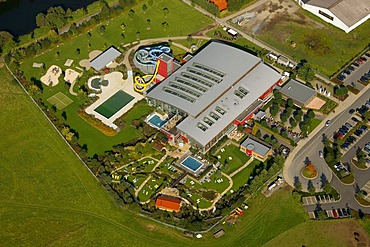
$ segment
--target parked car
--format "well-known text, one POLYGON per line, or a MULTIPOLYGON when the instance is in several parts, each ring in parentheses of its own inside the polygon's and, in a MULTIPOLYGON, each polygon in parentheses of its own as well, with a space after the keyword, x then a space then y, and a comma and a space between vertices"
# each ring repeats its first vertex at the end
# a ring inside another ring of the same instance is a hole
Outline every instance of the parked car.
POLYGON ((359 67, 359 63, 357 62, 353 62, 352 65, 356 67, 359 67))
MULTIPOLYGON (((360 121, 355 117, 350 118, 355 122, 356 122, 356 123, 360 121)), ((352 110, 354 110, 353 108, 352 110)))
POLYGON ((364 61, 367 61, 367 58, 364 56, 360 58, 364 61))
POLYGON ((334 209, 333 210, 332 209, 333 215, 335 219, 338 218, 338 214, 336 210, 334 209))
POLYGON ((323 153, 320 149, 319 153, 319 157, 321 157, 322 159, 323 155, 323 153))

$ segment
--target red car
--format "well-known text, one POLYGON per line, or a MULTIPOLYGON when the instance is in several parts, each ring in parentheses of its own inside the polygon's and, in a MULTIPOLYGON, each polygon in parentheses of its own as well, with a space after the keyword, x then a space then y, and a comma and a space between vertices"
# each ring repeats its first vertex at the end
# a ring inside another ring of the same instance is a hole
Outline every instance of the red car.
POLYGON ((332 210, 334 218, 337 219, 338 218, 338 214, 336 210, 334 209, 332 210))

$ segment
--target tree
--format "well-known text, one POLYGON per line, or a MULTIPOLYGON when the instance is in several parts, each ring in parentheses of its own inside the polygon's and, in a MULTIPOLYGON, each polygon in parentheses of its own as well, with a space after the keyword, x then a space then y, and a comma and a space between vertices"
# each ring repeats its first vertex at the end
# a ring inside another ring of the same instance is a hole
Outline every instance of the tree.
POLYGON ((169 13, 169 11, 167 7, 166 7, 164 8, 163 9, 163 13, 165 18, 167 18, 167 16, 169 13))
POLYGON ((128 14, 131 20, 133 19, 135 13, 136 12, 132 9, 131 8, 128 14))
POLYGON ((288 98, 286 103, 288 107, 293 107, 294 104, 292 99, 290 98, 288 98))
POLYGON ((143 3, 142 8, 143 12, 146 13, 147 9, 148 9, 145 3, 144 5, 143 3))
POLYGON ((162 25, 162 26, 165 31, 168 27, 169 26, 167 22, 163 22, 162 25))
POLYGON ((310 108, 307 112, 307 116, 311 119, 315 118, 315 114, 313 110, 311 109, 310 108))
POLYGON ((277 90, 276 90, 272 93, 274 94, 275 101, 279 106, 282 101, 282 94, 277 90))
POLYGON ((38 15, 37 13, 36 20, 36 24, 38 27, 42 27, 46 25, 46 19, 45 14, 41 13, 39 13, 38 15))
POLYGON ((258 129, 255 135, 257 138, 261 138, 261 131, 259 130, 258 129))
POLYGON ((288 120, 289 116, 289 114, 288 116, 286 112, 282 112, 280 115, 280 120, 284 123, 288 120))
POLYGON ((110 11, 111 11, 107 2, 103 0, 100 0, 101 7, 100 16, 104 18, 109 16, 110 15, 110 11))
POLYGON ((291 117, 289 120, 289 122, 292 128, 295 128, 297 125, 297 121, 293 118, 291 117))
POLYGON ((147 30, 150 30, 151 28, 151 20, 149 19, 147 19, 147 30))
POLYGON ((63 8, 59 6, 57 7, 53 7, 49 8, 45 17, 45 23, 49 28, 56 29, 63 27, 66 24, 67 20, 66 14, 63 8))
POLYGON ((187 37, 187 40, 189 44, 191 43, 193 39, 192 40, 192 36, 190 33, 187 37))
POLYGON ((101 35, 103 35, 106 29, 104 25, 100 26, 99 30, 100 30, 101 35))
POLYGON ((61 115, 64 120, 67 120, 67 114, 64 110, 61 115))
POLYGON ((304 63, 298 70, 298 76, 304 80, 307 81, 312 81, 314 79, 315 73, 311 67, 308 63, 304 63))
POLYGON ((270 108, 270 112, 271 116, 274 116, 272 117, 276 116, 279 111, 279 106, 277 104, 273 103, 270 108))

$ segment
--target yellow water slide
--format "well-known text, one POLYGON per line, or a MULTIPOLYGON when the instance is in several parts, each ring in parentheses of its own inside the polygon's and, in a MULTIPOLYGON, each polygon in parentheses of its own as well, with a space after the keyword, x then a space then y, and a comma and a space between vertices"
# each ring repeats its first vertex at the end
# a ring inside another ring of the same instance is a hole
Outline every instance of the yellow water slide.
POLYGON ((135 76, 134 81, 134 87, 135 91, 140 92, 144 92, 147 86, 151 84, 153 82, 157 75, 160 62, 160 60, 157 60, 157 63, 155 69, 154 74, 149 74, 142 76, 135 76), (149 78, 151 79, 148 79, 149 78))

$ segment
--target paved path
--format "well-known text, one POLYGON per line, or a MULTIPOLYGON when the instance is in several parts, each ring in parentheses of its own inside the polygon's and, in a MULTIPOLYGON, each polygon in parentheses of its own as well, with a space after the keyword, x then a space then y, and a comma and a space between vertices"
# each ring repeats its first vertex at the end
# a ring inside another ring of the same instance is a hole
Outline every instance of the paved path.
MULTIPOLYGON (((145 185, 152 177, 151 173, 138 188, 138 189, 135 190, 135 197, 138 198, 138 194, 145 185)), ((167 157, 167 155, 168 157, 167 152, 157 163, 152 169, 151 172, 154 172, 155 170, 167 157)), ((140 202, 138 203, 144 204, 149 202, 150 200, 150 199, 145 202, 140 202)))
POLYGON ((243 166, 239 167, 236 171, 232 172, 229 176, 232 177, 241 171, 249 165, 254 159, 252 156, 243 166))
MULTIPOLYGON (((201 211, 206 211, 210 210, 214 208, 216 203, 231 189, 233 185, 233 181, 231 177, 228 175, 222 172, 220 173, 227 178, 228 178, 229 182, 229 184, 228 188, 227 188, 214 199, 212 205, 207 208, 199 209, 201 211)), ((192 206, 195 208, 197 207, 192 206)))

